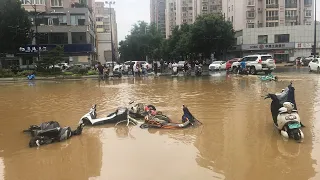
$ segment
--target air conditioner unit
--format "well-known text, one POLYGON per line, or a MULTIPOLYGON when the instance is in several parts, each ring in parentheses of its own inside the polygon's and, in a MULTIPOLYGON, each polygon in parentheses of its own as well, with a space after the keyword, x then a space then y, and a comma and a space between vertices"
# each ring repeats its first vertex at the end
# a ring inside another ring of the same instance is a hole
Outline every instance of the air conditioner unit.
POLYGON ((262 11, 262 9, 260 8, 258 8, 258 11, 262 11))
POLYGON ((251 20, 247 20, 247 23, 252 23, 254 21, 251 20))

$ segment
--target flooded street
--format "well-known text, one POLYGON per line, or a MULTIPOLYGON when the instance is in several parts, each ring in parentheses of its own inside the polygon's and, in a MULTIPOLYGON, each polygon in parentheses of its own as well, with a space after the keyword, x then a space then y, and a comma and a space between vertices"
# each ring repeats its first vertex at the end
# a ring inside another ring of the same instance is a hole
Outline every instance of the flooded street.
POLYGON ((309 179, 316 180, 320 179, 318 159, 320 161, 320 80, 319 74, 314 74, 292 68, 284 72, 275 73, 279 78, 279 82, 261 82, 257 76, 228 76, 224 73, 214 73, 209 77, 153 77, 116 79, 100 83, 96 80, 72 81, 43 81, 11 83, 0 83, 0 112, 1 116, 0 125, 0 179, 11 180, 65 180, 70 179, 85 180, 89 179, 132 180, 180 180, 209 179, 244 180, 280 180, 284 179, 305 180, 309 179), (126 106, 130 100, 152 104, 176 121, 180 121, 182 114, 182 104, 187 105, 192 113, 204 124, 200 127, 180 130, 141 129, 137 126, 133 127, 106 125, 91 127, 85 127, 81 136, 77 136, 63 142, 48 145, 37 148, 28 148, 29 136, 21 132, 32 124, 39 124, 45 121, 56 120, 63 126, 70 126, 74 129, 83 115, 88 112, 92 104, 97 104, 98 116, 106 116, 120 106, 126 106), (305 141, 299 144, 292 141, 284 142, 273 126, 270 106, 271 100, 264 100, 261 96, 271 93, 279 92, 289 84, 292 79, 296 90, 296 100, 302 122, 307 126, 302 129, 305 135, 305 141))

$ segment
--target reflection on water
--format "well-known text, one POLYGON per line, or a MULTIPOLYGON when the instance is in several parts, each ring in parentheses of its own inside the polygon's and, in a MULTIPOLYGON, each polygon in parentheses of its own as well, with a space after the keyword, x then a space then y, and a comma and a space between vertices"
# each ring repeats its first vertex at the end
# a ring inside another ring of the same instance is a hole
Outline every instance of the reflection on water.
POLYGON ((35 86, 30 86, 26 83, 13 83, 2 85, 0 89, 0 100, 7 103, 0 104, 0 113, 7 118, 0 120, 0 157, 2 157, 4 167, 0 174, 7 179, 113 179, 119 180, 136 179, 225 179, 229 180, 310 179, 318 179, 316 172, 320 169, 316 162, 319 158, 319 140, 320 130, 317 121, 320 117, 318 76, 313 74, 292 75, 279 72, 279 82, 260 82, 256 76, 234 76, 216 72, 213 76, 189 78, 183 77, 149 77, 117 79, 105 82, 96 80, 76 81, 36 82, 35 86), (38 124, 43 121, 56 120, 63 125, 75 127, 81 116, 89 110, 92 104, 97 103, 98 116, 107 115, 119 106, 124 106, 131 100, 154 104, 159 110, 163 111, 175 121, 180 121, 182 114, 182 104, 186 104, 191 112, 204 124, 198 128, 193 128, 178 130, 142 129, 138 127, 127 127, 123 124, 116 127, 105 125, 97 127, 85 127, 82 135, 64 142, 31 149, 27 147, 29 137, 20 131, 32 124, 38 124), (289 84, 294 77, 296 90, 296 96, 300 115, 303 122, 307 127, 303 129, 306 138, 304 143, 284 142, 273 126, 270 111, 270 100, 263 100, 262 96, 270 92, 277 92, 289 84))

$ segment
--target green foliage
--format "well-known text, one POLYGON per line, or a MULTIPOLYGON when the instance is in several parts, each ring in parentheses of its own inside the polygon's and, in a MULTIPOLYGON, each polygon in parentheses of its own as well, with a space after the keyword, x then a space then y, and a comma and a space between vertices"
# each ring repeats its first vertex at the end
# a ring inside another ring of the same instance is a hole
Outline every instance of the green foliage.
POLYGON ((73 73, 71 72, 65 72, 62 74, 67 75, 73 75, 73 73))
POLYGON ((0 67, 0 78, 13 77, 16 75, 9 69, 1 69, 0 67))
POLYGON ((87 74, 88 75, 98 75, 99 73, 97 71, 93 70, 89 70, 87 74))
MULTIPOLYGON (((38 60, 37 63, 38 67, 46 69, 50 66, 53 66, 57 64, 62 62, 64 60, 63 57, 64 51, 64 47, 62 46, 56 46, 56 47, 48 52, 48 54, 44 54, 39 62, 38 60)), ((51 71, 55 71, 57 70, 56 67, 51 69, 53 70, 51 71)), ((61 71, 60 68, 59 71, 61 71)))
POLYGON ((234 31, 231 23, 225 20, 221 14, 208 14, 206 15, 198 16, 194 24, 185 24, 174 28, 169 39, 164 39, 154 24, 149 25, 144 22, 139 22, 132 27, 131 34, 127 36, 125 40, 120 42, 119 50, 122 61, 133 60, 143 60, 147 56, 154 60, 182 60, 198 58, 200 57, 209 58, 211 54, 215 52, 216 55, 220 55, 220 52, 224 52, 232 46, 234 42, 234 31))
POLYGON ((28 18, 28 14, 21 6, 21 2, 17 0, 0 0, 0 53, 13 53, 17 52, 20 47, 30 42, 30 35, 29 37, 31 27, 31 23, 28 18))
POLYGON ((77 66, 73 66, 70 70, 67 71, 70 72, 74 74, 79 74, 83 75, 88 73, 88 69, 86 68, 82 68, 77 66))
POLYGON ((17 76, 21 77, 25 77, 29 75, 34 73, 34 71, 32 70, 25 70, 20 72, 19 73, 18 71, 17 76))

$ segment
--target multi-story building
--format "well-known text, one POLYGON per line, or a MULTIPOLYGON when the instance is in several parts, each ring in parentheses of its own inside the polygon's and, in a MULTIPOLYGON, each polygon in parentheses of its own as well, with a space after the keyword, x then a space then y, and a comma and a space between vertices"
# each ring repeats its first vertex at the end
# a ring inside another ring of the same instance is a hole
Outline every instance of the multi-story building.
POLYGON ((155 23, 155 26, 156 24, 158 30, 160 31, 164 38, 166 35, 165 17, 166 1, 167 0, 150 0, 150 15, 151 23, 155 23))
POLYGON ((92 65, 96 59, 95 36, 95 21, 92 6, 93 0, 37 0, 21 0, 23 7, 33 15, 30 16, 33 26, 32 28, 35 33, 32 44, 21 47, 19 55, 21 56, 20 65, 25 65, 32 64, 32 62, 36 61, 38 56, 40 57, 58 45, 62 45, 64 48, 65 61, 76 64, 80 63, 83 64, 92 65))
POLYGON ((116 61, 118 57, 118 44, 117 31, 116 14, 114 8, 106 8, 104 2, 96 2, 95 5, 96 26, 97 38, 97 43, 98 61, 102 63, 109 62, 113 61, 112 60, 112 56, 111 35, 111 28, 112 30, 112 37, 114 52, 114 61, 116 61))
POLYGON ((222 9, 222 0, 167 0, 166 5, 166 39, 170 36, 172 31, 175 26, 180 25, 185 23, 190 24, 194 23, 198 15, 212 13, 221 13, 222 9))
POLYGON ((314 5, 313 0, 268 0, 264 1, 260 0, 239 0, 235 1, 231 0, 226 0, 222 2, 223 8, 223 13, 225 16, 226 20, 230 20, 233 24, 235 30, 241 30, 247 28, 275 27, 282 26, 307 25, 311 25, 314 18, 314 5))

